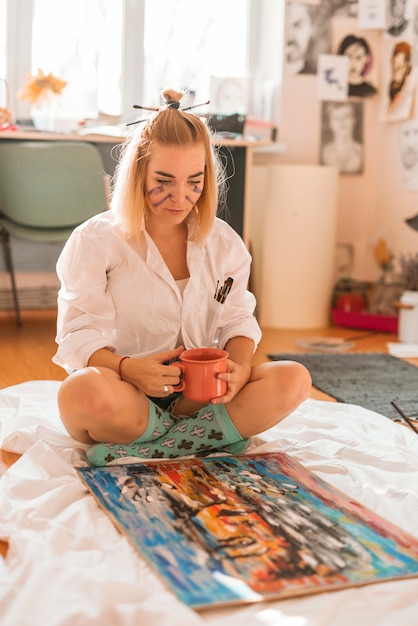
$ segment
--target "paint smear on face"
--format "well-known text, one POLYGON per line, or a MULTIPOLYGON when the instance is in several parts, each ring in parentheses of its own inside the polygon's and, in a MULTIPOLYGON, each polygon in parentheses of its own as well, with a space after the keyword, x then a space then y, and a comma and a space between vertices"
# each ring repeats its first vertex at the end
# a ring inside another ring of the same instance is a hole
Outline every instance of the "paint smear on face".
MULTIPOLYGON (((193 193, 194 193, 200 196, 202 193, 203 191, 204 190, 197 185, 194 185, 193 190, 192 188, 193 193)), ((198 198, 194 199, 193 200, 190 196, 186 196, 186 200, 188 200, 193 206, 198 198)))
MULTIPOLYGON (((172 193, 167 193, 162 197, 157 200, 151 201, 151 205, 155 208, 159 207, 166 201, 172 197, 172 193)), ((148 195, 151 197, 161 195, 164 191, 164 185, 159 185, 148 191, 148 195)), ((203 191, 204 190, 197 185, 194 185, 192 192, 199 196, 202 194, 203 191)), ((196 202, 197 198, 194 199, 188 195, 184 198, 194 206, 195 202, 196 202)))
MULTIPOLYGON (((151 200, 151 204, 154 208, 158 208, 160 206, 167 200, 171 197, 171 193, 167 193, 162 197, 161 197, 153 202, 151 200)), ((161 195, 164 191, 164 186, 162 185, 158 185, 149 191, 148 194, 150 197, 158 195, 161 195)))

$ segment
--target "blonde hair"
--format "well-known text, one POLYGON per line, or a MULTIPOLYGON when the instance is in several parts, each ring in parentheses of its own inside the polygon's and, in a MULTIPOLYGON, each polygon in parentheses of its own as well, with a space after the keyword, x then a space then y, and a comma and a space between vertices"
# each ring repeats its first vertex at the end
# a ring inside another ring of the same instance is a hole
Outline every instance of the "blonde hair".
POLYGON ((202 241, 210 231, 217 212, 219 198, 223 187, 223 170, 211 141, 210 131, 204 122, 196 114, 183 111, 178 107, 184 94, 172 89, 166 89, 161 94, 166 104, 146 121, 124 145, 121 158, 116 171, 116 177, 112 197, 111 206, 127 237, 139 240, 142 222, 147 212, 147 203, 145 187, 145 180, 148 162, 154 144, 177 146, 188 146, 203 145, 205 152, 205 175, 203 191, 193 211, 195 218, 195 226, 189 238, 196 241, 202 241))

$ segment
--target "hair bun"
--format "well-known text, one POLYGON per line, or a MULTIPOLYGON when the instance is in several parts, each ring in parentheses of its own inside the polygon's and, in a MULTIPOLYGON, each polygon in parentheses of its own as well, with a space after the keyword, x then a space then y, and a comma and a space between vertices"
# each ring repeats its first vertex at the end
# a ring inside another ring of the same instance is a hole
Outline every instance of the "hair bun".
POLYGON ((165 104, 168 108, 176 109, 179 109, 180 105, 180 102, 171 100, 167 100, 166 99, 165 104))

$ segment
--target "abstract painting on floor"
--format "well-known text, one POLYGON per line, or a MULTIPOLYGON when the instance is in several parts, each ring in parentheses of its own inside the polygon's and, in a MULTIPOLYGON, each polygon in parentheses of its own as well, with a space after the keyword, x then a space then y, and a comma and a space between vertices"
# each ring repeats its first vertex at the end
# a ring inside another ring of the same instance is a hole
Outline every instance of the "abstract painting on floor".
POLYGON ((418 576, 418 540, 329 485, 286 454, 274 452, 262 454, 166 460, 94 468, 86 467, 78 468, 81 479, 99 504, 168 587, 188 606, 199 609, 323 592, 389 580, 418 576))

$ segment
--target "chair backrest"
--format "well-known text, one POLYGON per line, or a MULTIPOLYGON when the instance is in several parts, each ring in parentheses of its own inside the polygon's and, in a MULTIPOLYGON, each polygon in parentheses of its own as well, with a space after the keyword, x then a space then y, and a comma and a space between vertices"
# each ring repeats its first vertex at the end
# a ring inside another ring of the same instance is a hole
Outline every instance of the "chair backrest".
POLYGON ((103 167, 99 152, 94 146, 86 142, 72 141, 42 141, 0 140, 0 213, 12 221, 25 226, 46 229, 74 227, 94 215, 106 210, 106 198, 103 167))

